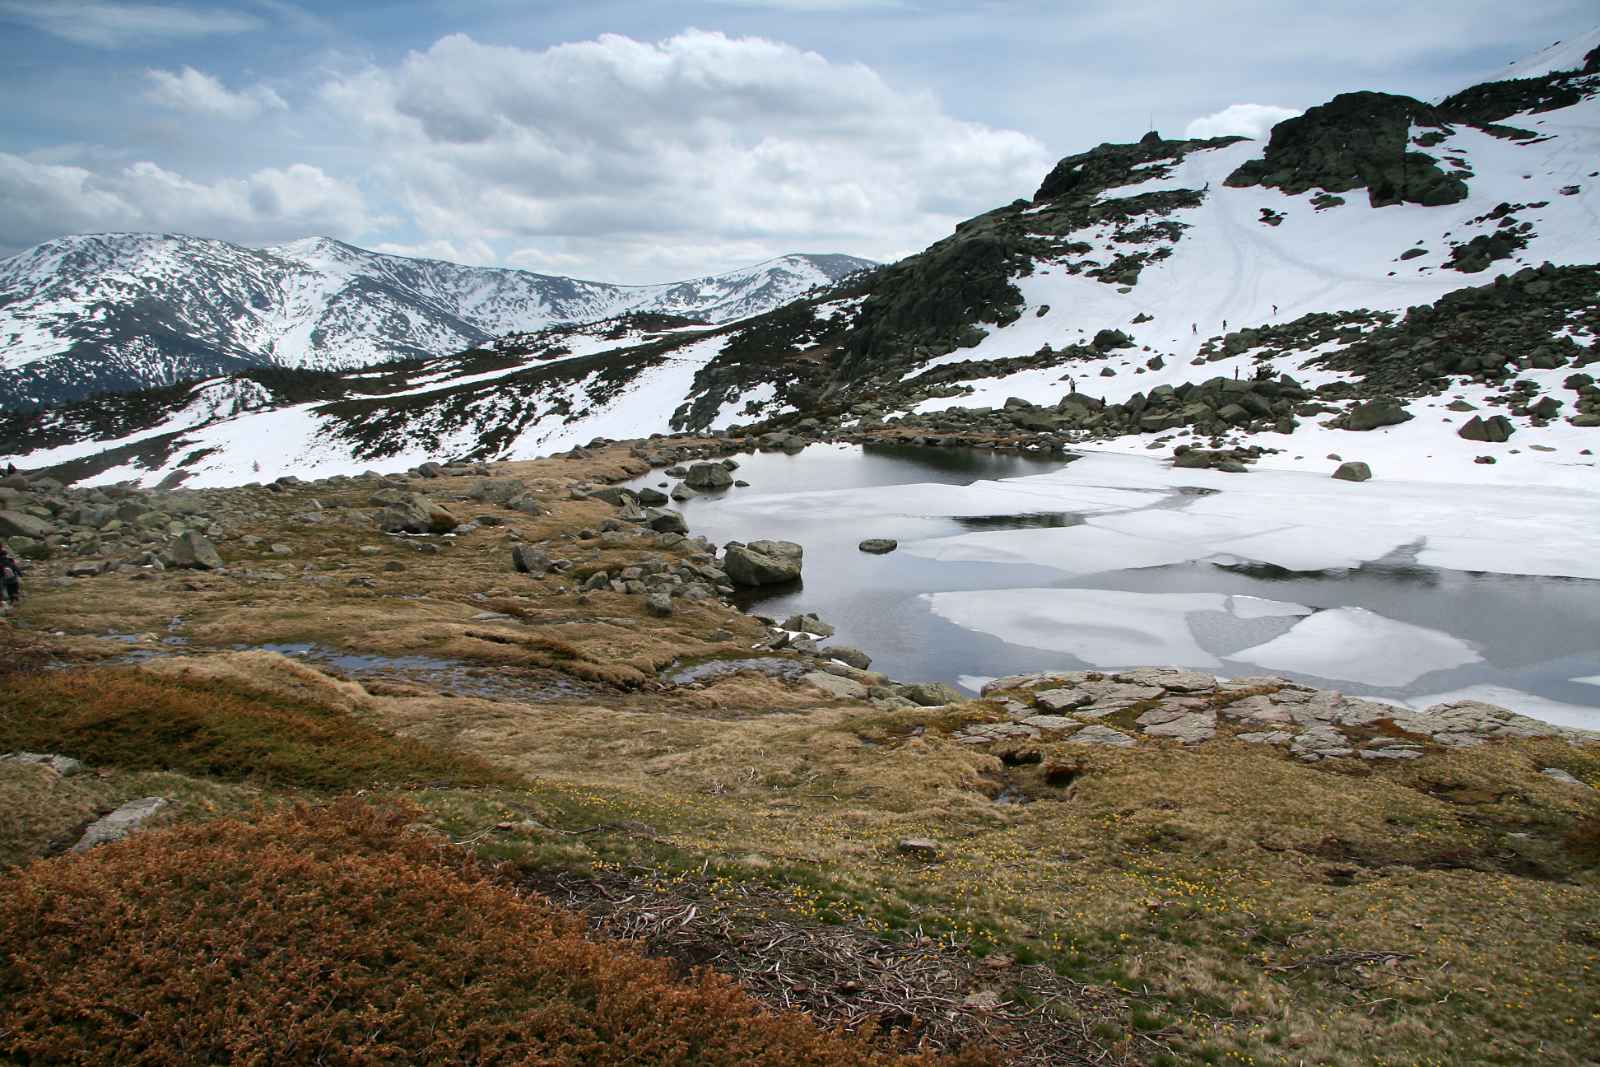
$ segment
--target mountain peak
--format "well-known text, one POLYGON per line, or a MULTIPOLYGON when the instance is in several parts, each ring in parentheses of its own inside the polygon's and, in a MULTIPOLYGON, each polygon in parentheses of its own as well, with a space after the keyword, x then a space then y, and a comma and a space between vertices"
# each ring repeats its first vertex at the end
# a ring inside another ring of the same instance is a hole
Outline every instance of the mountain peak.
POLYGON ((663 312, 723 323, 761 313, 862 268, 871 262, 835 254, 790 255, 721 275, 655 286, 626 286, 377 253, 322 235, 261 249, 176 234, 104 233, 59 237, 0 262, 0 360, 9 372, 0 388, 0 408, 32 407, 114 391, 143 388, 263 366, 337 370, 458 352, 506 334, 533 331, 558 323, 592 322, 629 312, 663 312))

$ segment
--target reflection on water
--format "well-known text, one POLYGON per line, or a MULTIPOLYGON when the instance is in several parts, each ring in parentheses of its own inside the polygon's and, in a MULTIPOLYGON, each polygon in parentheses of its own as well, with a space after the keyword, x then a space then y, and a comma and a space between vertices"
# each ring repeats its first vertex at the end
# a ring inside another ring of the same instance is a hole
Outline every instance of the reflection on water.
MULTIPOLYGON (((1404 546, 1379 560, 1346 569, 1298 572, 1233 556, 1074 577, 1024 559, 1009 563, 930 560, 901 551, 882 556, 858 552, 857 543, 867 537, 895 538, 902 543, 951 537, 978 530, 1067 529, 1084 524, 1083 516, 1070 511, 946 518, 852 511, 847 517, 829 512, 824 498, 810 511, 787 509, 780 521, 745 502, 797 493, 923 483, 952 486, 1045 473, 1060 468, 1062 460, 945 448, 814 446, 799 454, 763 453, 739 457, 737 476, 752 485, 717 497, 701 496, 680 504, 692 531, 719 543, 768 537, 797 541, 806 548, 804 583, 746 592, 742 605, 773 616, 814 610, 837 628, 836 642, 864 648, 874 657, 874 668, 899 678, 950 681, 1036 670, 1106 666, 1004 640, 942 620, 930 611, 921 594, 1031 588, 1060 590, 1063 599, 1085 589, 1158 594, 1210 593, 1298 603, 1312 609, 1361 608, 1393 620, 1453 635, 1475 647, 1483 662, 1427 674, 1408 687, 1388 689, 1307 676, 1306 681, 1395 699, 1489 683, 1574 705, 1600 706, 1600 689, 1570 680, 1600 673, 1600 581, 1442 571, 1416 563, 1422 543, 1404 546)), ((1263 673, 1260 667, 1228 657, 1290 630, 1296 617, 1238 619, 1223 612, 1195 612, 1187 620, 1196 644, 1234 676, 1263 673)), ((1151 509, 1182 509, 1217 490, 1189 488, 1148 492, 1151 509)), ((628 484, 635 488, 657 484, 663 477, 657 471, 628 484)))

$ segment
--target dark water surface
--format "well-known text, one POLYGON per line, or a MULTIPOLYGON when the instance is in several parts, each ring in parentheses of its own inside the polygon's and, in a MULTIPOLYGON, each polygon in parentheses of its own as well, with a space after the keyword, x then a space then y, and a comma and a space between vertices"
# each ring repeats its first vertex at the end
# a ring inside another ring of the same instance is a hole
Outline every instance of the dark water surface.
MULTIPOLYGON (((1280 636, 1300 620, 1292 617, 1241 619, 1221 610, 1190 615, 1189 629, 1202 650, 1222 661, 1225 675, 1279 674, 1350 692, 1396 699, 1488 684, 1577 707, 1554 711, 1531 706, 1516 709, 1567 724, 1600 728, 1600 687, 1572 680, 1600 674, 1600 581, 1446 571, 1415 564, 1415 547, 1351 570, 1299 573, 1247 562, 1227 565, 1206 561, 1071 576, 1044 565, 935 561, 900 551, 877 557, 856 548, 864 537, 886 537, 908 542, 986 530, 1071 527, 1083 519, 1071 512, 928 518, 885 513, 842 517, 820 505, 815 513, 772 518, 736 506, 753 496, 925 483, 955 485, 1048 473, 1064 465, 1061 460, 952 449, 893 447, 814 446, 799 454, 765 453, 736 456, 749 487, 700 496, 679 505, 693 532, 717 542, 771 538, 798 541, 806 550, 803 582, 742 595, 744 607, 772 617, 813 610, 838 629, 833 642, 858 646, 873 655, 874 668, 900 679, 960 682, 1018 672, 1126 665, 1085 663, 1069 654, 1012 642, 958 626, 932 613, 924 593, 1045 588, 1131 592, 1228 594, 1297 603, 1317 610, 1357 606, 1391 619, 1454 635, 1475 647, 1483 662, 1427 673, 1409 685, 1389 688, 1305 675, 1229 659, 1229 655, 1280 636)), ((1208 490, 1151 491, 1149 507, 1182 509, 1208 490)), ((632 489, 671 481, 659 471, 627 483, 632 489)))

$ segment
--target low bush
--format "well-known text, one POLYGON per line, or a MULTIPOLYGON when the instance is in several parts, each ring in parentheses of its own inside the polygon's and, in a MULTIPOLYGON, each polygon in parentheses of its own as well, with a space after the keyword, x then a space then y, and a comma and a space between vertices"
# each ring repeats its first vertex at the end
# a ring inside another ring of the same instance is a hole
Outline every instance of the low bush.
POLYGON ((415 741, 390 735, 344 712, 320 708, 212 682, 198 683, 149 676, 130 669, 100 669, 9 678, 0 695, 0 751, 25 750, 64 753, 93 765, 135 770, 167 770, 237 781, 329 791, 445 780, 463 784, 511 784, 511 777, 478 760, 441 751, 415 741))
POLYGON ((617 945, 586 941, 578 921, 512 889, 437 840, 405 829, 413 813, 344 800, 328 808, 285 811, 250 824, 225 819, 142 835, 86 854, 37 863, 0 882, 0 1055, 24 1064, 464 1064, 574 1067, 884 1065, 980 1064, 976 1054, 946 1060, 878 1051, 860 1039, 820 1032, 805 1016, 770 1015, 728 981, 709 973, 689 982, 674 981, 667 965, 617 945))

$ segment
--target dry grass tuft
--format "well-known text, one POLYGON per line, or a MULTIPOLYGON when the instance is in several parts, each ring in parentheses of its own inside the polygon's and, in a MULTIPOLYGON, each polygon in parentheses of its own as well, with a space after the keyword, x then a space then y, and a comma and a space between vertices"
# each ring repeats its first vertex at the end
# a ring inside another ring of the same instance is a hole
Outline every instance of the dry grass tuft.
POLYGON ((19 872, 0 896, 0 1003, 0 1054, 25 1062, 85 1065, 174 1062, 379 1065, 425 1062, 591 1067, 661 1065, 806 1067, 983 1063, 976 1054, 945 1060, 880 1053, 860 1040, 818 1032, 804 1016, 768 1014, 726 980, 709 973, 687 983, 672 980, 668 966, 616 945, 586 942, 576 921, 493 880, 464 857, 405 829, 413 814, 347 801, 329 810, 300 809, 247 824, 226 820, 155 834, 19 872))

